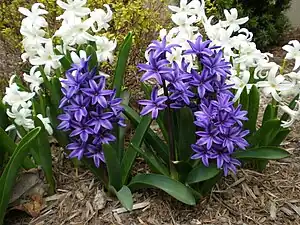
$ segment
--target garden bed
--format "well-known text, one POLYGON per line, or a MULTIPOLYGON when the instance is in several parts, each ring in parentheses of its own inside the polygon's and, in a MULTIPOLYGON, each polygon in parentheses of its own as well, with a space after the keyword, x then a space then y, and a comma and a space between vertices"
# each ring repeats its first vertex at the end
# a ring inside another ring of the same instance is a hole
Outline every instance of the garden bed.
MULTIPOLYGON (((119 203, 112 197, 106 196, 100 183, 94 180, 94 176, 87 171, 74 169, 70 161, 65 158, 60 148, 54 147, 53 156, 55 177, 57 181, 57 193, 53 196, 30 196, 34 198, 28 206, 32 213, 36 213, 35 218, 31 218, 25 215, 17 216, 16 210, 10 212, 5 223, 10 225, 25 224, 45 225, 56 224, 151 224, 164 224, 211 224, 215 225, 236 224, 300 224, 300 163, 299 142, 300 134, 296 132, 299 128, 295 127, 287 140, 283 143, 283 147, 291 153, 292 157, 276 162, 272 161, 263 174, 244 169, 239 170, 238 175, 225 178, 214 189, 208 197, 204 198, 194 207, 188 207, 169 197, 163 193, 156 190, 151 190, 135 193, 134 197, 135 203, 141 209, 123 213, 119 212, 121 207, 119 203)), ((1 69, 0 74, 10 74, 15 68, 11 70, 6 66, 6 62, 15 62, 15 55, 4 55, 1 59, 1 69)), ((136 74, 127 77, 129 90, 137 90, 133 96, 139 95, 138 78, 136 74)), ((142 160, 138 160, 134 170, 144 171, 145 165, 142 160)), ((293 31, 286 40, 299 39, 299 32, 293 31)), ((274 47, 273 51, 276 57, 282 58, 282 51, 274 47)))

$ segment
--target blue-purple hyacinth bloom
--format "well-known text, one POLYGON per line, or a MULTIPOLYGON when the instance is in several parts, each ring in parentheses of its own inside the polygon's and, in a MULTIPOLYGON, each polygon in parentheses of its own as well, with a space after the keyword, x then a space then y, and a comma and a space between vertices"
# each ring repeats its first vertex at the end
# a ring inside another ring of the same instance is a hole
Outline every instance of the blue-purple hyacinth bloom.
POLYGON ((144 71, 141 80, 143 82, 152 79, 156 80, 156 85, 153 90, 151 96, 151 100, 143 100, 139 101, 140 105, 144 106, 140 115, 145 115, 151 112, 153 120, 157 118, 160 111, 168 107, 172 110, 177 110, 183 107, 189 107, 194 114, 195 120, 194 124, 197 128, 196 135, 198 140, 191 147, 195 153, 190 158, 197 160, 201 160, 204 165, 208 167, 211 162, 216 162, 218 168, 223 169, 225 176, 229 171, 236 172, 236 166, 240 166, 240 162, 232 157, 232 153, 239 149, 246 149, 248 144, 244 137, 250 132, 243 129, 243 122, 247 120, 247 111, 242 111, 240 105, 235 107, 232 101, 233 95, 230 91, 231 86, 226 84, 226 79, 230 74, 231 64, 223 58, 223 53, 218 46, 211 46, 212 42, 209 40, 204 40, 200 34, 195 42, 187 41, 191 48, 184 50, 182 61, 180 65, 175 62, 168 61, 166 57, 166 52, 171 53, 172 49, 180 46, 167 44, 166 38, 163 38, 161 42, 157 41, 153 41, 148 48, 149 54, 148 64, 139 64, 140 71, 144 71), (193 55, 195 60, 194 65, 200 65, 196 68, 188 69, 190 66, 185 61, 184 55, 193 55), (158 97, 158 88, 164 89, 164 94, 158 97))
POLYGON ((99 167, 101 162, 105 162, 102 146, 103 144, 107 144, 116 140, 116 138, 112 133, 113 125, 125 126, 124 119, 120 116, 123 109, 121 105, 122 99, 118 98, 115 98, 116 90, 105 90, 106 82, 104 76, 97 76, 94 69, 90 71, 88 67, 89 62, 89 58, 86 60, 81 60, 80 64, 72 64, 72 66, 66 73, 66 79, 62 80, 63 85, 62 92, 64 96, 61 100, 59 107, 63 110, 64 114, 59 115, 58 118, 61 122, 57 128, 64 131, 68 131, 71 142, 67 145, 67 149, 71 151, 69 155, 70 158, 78 158, 80 161, 83 157, 92 158, 96 167, 99 167))

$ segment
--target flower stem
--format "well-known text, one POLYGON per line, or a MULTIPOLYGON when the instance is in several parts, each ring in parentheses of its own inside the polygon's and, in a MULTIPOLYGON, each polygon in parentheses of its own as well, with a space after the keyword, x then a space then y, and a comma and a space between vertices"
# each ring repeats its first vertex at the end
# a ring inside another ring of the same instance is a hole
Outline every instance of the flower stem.
POLYGON ((286 58, 285 60, 284 58, 283 63, 280 69, 280 74, 283 74, 286 63, 286 58))
POLYGON ((167 104, 166 112, 167 114, 167 121, 168 127, 167 132, 168 130, 169 154, 169 168, 172 175, 173 166, 174 168, 173 161, 175 161, 175 146, 173 129, 172 116, 171 108, 170 107, 170 102, 167 87, 165 81, 163 81, 163 85, 164 95, 168 97, 167 104))

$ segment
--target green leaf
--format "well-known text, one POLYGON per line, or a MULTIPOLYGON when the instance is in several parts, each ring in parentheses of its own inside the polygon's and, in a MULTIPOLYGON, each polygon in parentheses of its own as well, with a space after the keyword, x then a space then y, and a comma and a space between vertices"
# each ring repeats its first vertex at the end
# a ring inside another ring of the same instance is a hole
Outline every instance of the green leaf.
POLYGON ((288 152, 281 148, 275 147, 269 146, 271 147, 260 147, 256 148, 248 149, 244 151, 238 151, 234 153, 233 154, 234 157, 238 159, 259 159, 276 160, 288 157, 291 155, 288 152))
POLYGON ((54 129, 53 130, 53 135, 58 142, 61 147, 64 147, 69 143, 67 133, 60 130, 56 129, 59 124, 57 117, 62 113, 60 109, 58 109, 58 105, 56 105, 52 104, 50 99, 48 97, 47 99, 47 106, 46 113, 50 120, 51 124, 54 129))
POLYGON ((175 168, 178 173, 179 181, 183 183, 185 183, 186 179, 188 175, 191 171, 193 168, 191 164, 185 161, 178 161, 173 163, 175 168))
MULTIPOLYGON (((70 69, 72 62, 69 60, 67 56, 62 57, 60 60, 59 60, 61 64, 64 69, 65 70, 66 70, 70 69)), ((55 48, 54 49, 54 53, 57 55, 62 55, 62 53, 58 50, 55 48)))
POLYGON ((61 86, 61 82, 60 82, 59 78, 55 77, 53 77, 50 82, 51 84, 50 97, 52 105, 56 106, 58 108, 60 101, 62 98, 61 86))
POLYGON ((86 167, 94 174, 96 178, 100 180, 107 190, 108 188, 109 190, 109 182, 108 177, 107 170, 104 164, 102 163, 101 163, 99 168, 98 168, 94 165, 94 161, 90 158, 83 157, 81 160, 81 161, 84 165, 86 167))
POLYGON ((262 123, 263 125, 269 120, 274 119, 275 115, 275 111, 276 109, 272 104, 268 104, 265 110, 263 115, 263 119, 262 123))
POLYGON ((127 186, 123 186, 119 191, 115 191, 114 189, 114 192, 117 197, 124 208, 130 211, 131 209, 132 211, 133 205, 133 197, 131 191, 127 186))
POLYGON ((216 166, 215 164, 210 164, 209 167, 207 167, 201 163, 200 165, 196 167, 189 173, 187 178, 186 181, 187 184, 191 184, 200 182, 211 179, 212 178, 216 176, 220 171, 216 166))
MULTIPOLYGON (((160 157, 166 162, 168 162, 169 158, 168 151, 168 146, 158 137, 156 133, 153 132, 151 128, 150 127, 145 135, 146 142, 147 141, 148 142, 160 157)), ((140 122, 141 122, 141 118, 136 111, 135 111, 130 107, 126 105, 122 105, 124 108, 124 113, 129 120, 130 120, 133 125, 133 126, 137 127, 140 122)))
POLYGON ((248 111, 249 103, 249 98, 247 93, 247 89, 245 86, 240 96, 240 104, 242 105, 242 109, 248 111))
POLYGON ((39 66, 39 70, 41 73, 43 80, 44 83, 43 83, 48 91, 52 90, 51 89, 51 84, 44 71, 44 68, 41 66, 39 66))
POLYGON ((35 150, 38 152, 41 165, 41 166, 43 170, 47 181, 49 185, 49 194, 52 195, 55 193, 55 182, 53 174, 52 165, 52 159, 51 150, 48 138, 48 134, 46 130, 45 129, 44 125, 41 120, 37 117, 36 118, 35 116, 34 121, 36 127, 41 127, 41 130, 39 136, 37 137, 35 141, 36 145, 35 146, 35 150))
POLYGON ((90 45, 88 45, 86 49, 87 56, 90 56, 89 65, 89 69, 90 71, 95 68, 99 66, 98 65, 97 55, 94 47, 90 45))
MULTIPOLYGON (((118 158, 122 161, 125 148, 124 149, 125 137, 126 127, 122 127, 118 125, 115 125, 114 129, 116 133, 116 137, 117 139, 115 144, 111 146, 116 146, 115 149, 117 149, 118 158)), ((123 91, 121 94, 122 102, 123 104, 128 105, 130 97, 130 95, 128 91, 123 91)), ((121 116, 123 118, 125 117, 122 113, 121 116)))
POLYGON ((124 81, 124 75, 126 71, 126 67, 128 59, 132 44, 132 38, 133 36, 131 32, 129 32, 122 44, 120 48, 116 67, 115 72, 115 74, 113 82, 113 87, 116 88, 116 97, 119 97, 121 93, 121 89, 123 85, 124 81))
POLYGON ((202 182, 200 186, 199 192, 204 196, 204 195, 208 194, 217 183, 221 178, 223 174, 219 169, 219 173, 217 175, 210 179, 202 182))
POLYGON ((178 144, 178 160, 180 161, 184 161, 189 159, 192 154, 192 152, 191 145, 196 142, 196 137, 195 133, 196 131, 196 127, 194 124, 194 119, 192 111, 188 108, 186 107, 179 110, 178 121, 179 125, 178 123, 179 140, 177 140, 178 144))
POLYGON ((127 180, 130 173, 132 167, 136 158, 137 154, 136 150, 132 147, 132 145, 138 147, 141 145, 145 135, 153 119, 149 116, 144 116, 141 120, 139 125, 137 127, 134 135, 131 140, 131 144, 127 150, 125 151, 123 159, 121 164, 122 172, 122 180, 123 184, 125 184, 127 180))
POLYGON ((116 190, 120 190, 122 186, 121 168, 119 159, 117 157, 116 150, 112 148, 112 146, 108 144, 104 144, 106 145, 103 145, 103 149, 106 163, 109 179, 109 185, 113 186, 116 190))
POLYGON ((269 145, 280 129, 280 120, 276 119, 271 119, 273 120, 269 120, 264 123, 261 128, 248 139, 249 143, 253 146, 260 146, 264 145, 265 146, 269 145))
POLYGON ((8 203, 13 190, 13 186, 17 176, 18 171, 22 163, 30 150, 31 144, 38 135, 42 128, 38 127, 29 132, 22 140, 21 140, 5 168, 3 173, 0 178, 0 225, 2 225, 8 203))
POLYGON ((0 129, 1 127, 4 131, 8 126, 9 124, 9 120, 8 117, 6 113, 6 108, 2 102, 0 100, 0 129))
POLYGON ((168 168, 165 166, 164 162, 160 159, 154 154, 150 150, 146 151, 143 150, 138 147, 132 145, 131 147, 141 155, 154 172, 159 173, 163 175, 167 175, 168 177, 169 172, 168 168))
POLYGON ((183 184, 166 176, 157 174, 139 174, 133 178, 129 185, 128 185, 131 190, 135 190, 143 188, 152 187, 160 189, 164 191, 170 195, 171 196, 184 203, 188 205, 194 205, 196 204, 195 199, 191 191, 183 184))
POLYGON ((249 101, 248 106, 249 104, 248 116, 248 121, 246 121, 244 126, 246 130, 247 129, 251 131, 249 132, 252 133, 256 131, 256 126, 258 114, 259 108, 259 104, 260 98, 259 91, 255 85, 253 85, 250 91, 249 96, 249 101))
POLYGON ((279 131, 271 143, 270 146, 279 146, 281 144, 291 131, 292 130, 285 128, 287 129, 283 129, 279 131))
MULTIPOLYGON (((14 155, 13 154, 17 146, 13 140, 7 134, 1 127, 0 130, 0 151, 2 152, 6 152, 10 155, 14 155)), ((30 169, 35 167, 34 163, 27 157, 25 157, 24 161, 22 164, 25 169, 30 169)))

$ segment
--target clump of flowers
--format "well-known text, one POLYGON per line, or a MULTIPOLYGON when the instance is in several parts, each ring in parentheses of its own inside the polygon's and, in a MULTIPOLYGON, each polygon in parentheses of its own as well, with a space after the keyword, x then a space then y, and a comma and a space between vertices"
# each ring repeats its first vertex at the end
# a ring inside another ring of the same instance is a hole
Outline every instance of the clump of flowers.
POLYGON ((120 105, 123 99, 119 98, 115 98, 116 90, 105 90, 106 78, 100 75, 96 75, 96 69, 89 71, 89 59, 85 60, 83 58, 79 64, 73 64, 71 68, 66 72, 66 79, 62 80, 63 85, 62 90, 64 96, 61 101, 59 107, 63 109, 64 114, 59 115, 58 117, 61 122, 58 128, 64 131, 69 131, 70 141, 72 142, 65 147, 71 151, 69 157, 72 158, 77 157, 80 161, 83 157, 92 158, 96 167, 99 167, 101 162, 105 162, 102 146, 104 144, 108 144, 116 140, 116 137, 112 134, 113 126, 116 124, 120 126, 125 126, 124 120, 120 115, 123 109, 120 105))
MULTIPOLYGON (((145 115, 152 112, 152 119, 158 118, 158 112, 167 108, 170 110, 177 110, 184 107, 189 107, 194 111, 195 119, 194 123, 197 127, 196 135, 199 137, 196 143, 191 146, 195 153, 190 157, 193 159, 201 159, 205 166, 209 166, 210 161, 217 161, 217 167, 224 170, 224 174, 227 175, 229 170, 236 172, 236 165, 241 165, 238 160, 231 157, 232 153, 238 149, 245 149, 248 145, 247 141, 243 138, 250 132, 243 129, 243 121, 247 120, 246 116, 247 112, 241 110, 241 105, 234 107, 233 94, 228 90, 231 86, 226 84, 226 81, 231 72, 231 65, 223 58, 223 54, 219 47, 212 46, 210 40, 203 40, 203 36, 199 35, 194 42, 188 41, 190 48, 186 48, 183 52, 180 65, 175 61, 172 62, 167 59, 167 54, 172 52, 173 48, 182 48, 177 44, 167 44, 165 36, 161 42, 155 41, 148 47, 149 58, 148 64, 140 64, 139 68, 145 72, 141 79, 143 82, 154 78, 156 85, 151 92, 151 100, 139 100, 139 104, 146 106, 141 110, 141 115, 145 115), (185 56, 192 57, 193 61, 192 65, 186 62, 185 56), (158 85, 162 89, 163 95, 158 97, 158 85)), ((172 161, 181 160, 175 157, 172 161)))
MULTIPOLYGON (((271 61, 273 55, 269 53, 264 53, 257 49, 255 44, 252 40, 254 35, 243 26, 249 19, 248 17, 238 18, 238 12, 236 8, 228 9, 224 9, 225 20, 218 21, 212 17, 208 18, 205 13, 205 1, 200 1, 196 0, 189 2, 184 0, 180 1, 180 7, 174 6, 169 7, 173 13, 172 18, 175 25, 167 34, 166 30, 161 30, 161 38, 167 35, 167 44, 179 44, 182 48, 173 48, 172 53, 168 53, 168 58, 173 60, 180 61, 183 56, 181 53, 187 48, 186 41, 191 41, 196 40, 198 33, 204 31, 206 36, 211 40, 214 46, 220 46, 223 50, 225 59, 232 63, 231 76, 227 76, 227 83, 233 85, 232 87, 235 91, 234 102, 239 101, 243 91, 246 90, 248 94, 253 86, 257 87, 265 96, 273 99, 271 104, 276 108, 279 104, 281 110, 289 115, 290 119, 281 121, 283 129, 291 126, 295 120, 299 120, 298 112, 289 107, 289 102, 291 98, 299 96, 300 91, 299 86, 300 45, 298 40, 293 40, 283 47, 287 53, 281 65, 271 61), (295 60, 295 65, 292 71, 286 71, 286 64, 287 60, 295 60), (200 30, 197 26, 198 23, 204 29, 200 30)), ((191 57, 185 60, 192 62, 191 57)))
POLYGON ((87 59, 86 46, 92 43, 94 44, 98 63, 105 62, 113 62, 114 58, 113 52, 116 46, 116 41, 110 40, 104 36, 99 35, 100 32, 109 28, 109 23, 112 18, 112 12, 108 5, 104 5, 106 10, 98 9, 91 10, 85 6, 86 0, 71 0, 66 2, 58 0, 55 2, 64 10, 63 14, 57 17, 57 20, 62 21, 61 25, 54 34, 47 33, 48 24, 44 17, 48 12, 43 4, 39 3, 33 4, 31 10, 21 7, 19 8, 19 12, 25 16, 21 24, 20 32, 23 36, 22 45, 25 51, 21 56, 22 60, 30 62, 31 68, 29 74, 24 73, 22 77, 24 81, 23 83, 14 75, 10 80, 9 87, 7 87, 3 101, 7 107, 7 115, 13 120, 13 124, 6 129, 7 131, 16 129, 16 126, 28 131, 35 127, 33 117, 36 116, 42 121, 49 134, 53 134, 49 116, 46 112, 45 99, 40 107, 38 102, 43 98, 42 96, 47 95, 46 84, 54 78, 58 78, 69 68, 65 68, 62 62, 67 62, 67 67, 74 63, 80 63, 80 59, 87 59), (20 83, 28 88, 21 88, 20 83))

